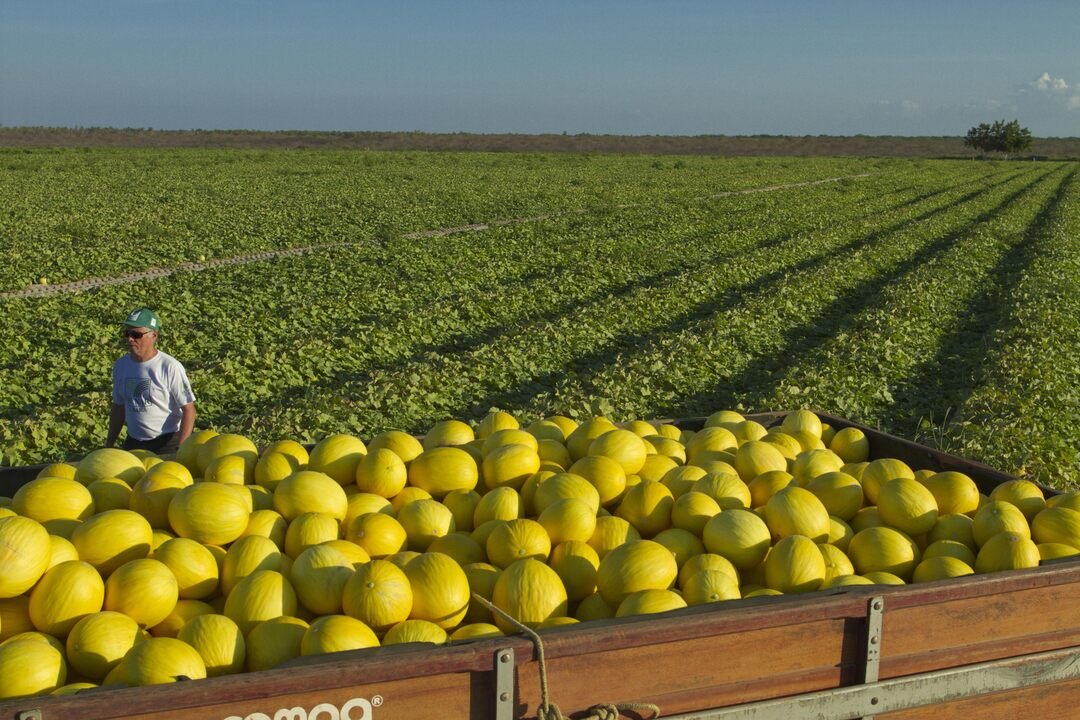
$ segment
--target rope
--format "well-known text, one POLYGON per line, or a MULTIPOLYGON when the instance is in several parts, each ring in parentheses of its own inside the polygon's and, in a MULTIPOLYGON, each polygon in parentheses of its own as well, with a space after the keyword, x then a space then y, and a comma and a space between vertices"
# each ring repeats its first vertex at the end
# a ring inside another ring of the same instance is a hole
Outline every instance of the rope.
MULTIPOLYGON (((543 642, 537 633, 477 593, 472 593, 472 599, 525 634, 534 644, 538 660, 541 692, 541 702, 537 712, 537 720, 567 720, 556 705, 549 700, 549 691, 543 642)), ((660 717, 660 710, 657 705, 649 703, 600 703, 588 708, 587 715, 582 716, 577 720, 617 720, 627 713, 632 713, 639 718, 644 717, 643 713, 648 713, 652 720, 660 717)))

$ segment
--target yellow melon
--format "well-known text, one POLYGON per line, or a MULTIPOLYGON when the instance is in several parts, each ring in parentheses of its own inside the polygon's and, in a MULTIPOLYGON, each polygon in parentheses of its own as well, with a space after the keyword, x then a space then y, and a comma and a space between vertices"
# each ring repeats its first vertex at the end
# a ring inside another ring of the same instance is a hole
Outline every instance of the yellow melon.
POLYGON ((619 546, 628 542, 642 539, 640 533, 628 522, 622 518, 615 516, 597 516, 596 528, 588 543, 597 553, 601 559, 609 552, 619 546))
POLYGON ((335 549, 323 544, 306 549, 297 556, 289 572, 289 576, 299 601, 306 609, 317 615, 340 614, 342 607, 342 597, 346 584, 354 574, 353 565, 347 557, 335 549))
POLYGON ((300 655, 321 655, 326 653, 379 647, 379 640, 373 629, 353 617, 346 615, 324 615, 313 622, 300 641, 300 655))
POLYGON ((179 597, 187 599, 203 599, 211 596, 219 587, 219 569, 213 554, 204 545, 187 538, 175 538, 165 542, 155 552, 152 558, 165 564, 177 579, 179 597))
POLYGON ((93 481, 106 478, 119 478, 131 485, 138 481, 145 472, 145 468, 141 460, 135 455, 125 450, 114 448, 102 448, 90 452, 78 462, 74 479, 84 485, 88 485, 93 481))
POLYGON ((582 500, 595 510, 599 512, 600 504, 600 494, 596 487, 582 476, 571 473, 557 473, 543 480, 537 485, 533 499, 533 510, 538 515, 544 511, 548 506, 561 499, 572 498, 582 500))
MULTIPOLYGON (((533 627, 551 618, 566 615, 568 604, 566 591, 557 573, 549 566, 531 557, 512 562, 499 576, 493 589, 492 600, 493 604, 522 624, 533 627)), ((495 615, 495 624, 505 632, 513 632, 515 627, 499 615, 495 615)))
POLYGON ((682 529, 700 536, 709 520, 721 512, 721 507, 714 498, 704 492, 692 491, 684 494, 675 500, 671 509, 671 523, 673 527, 682 529))
POLYGON ((351 523, 346 532, 346 538, 365 550, 371 558, 385 557, 406 549, 408 542, 408 536, 405 529, 395 517, 382 513, 374 512, 360 515, 351 523))
POLYGON ((482 475, 484 484, 489 490, 498 487, 506 486, 520 489, 528 477, 539 470, 540 464, 540 459, 536 450, 526 445, 514 444, 497 448, 482 459, 482 475))
POLYGON ((538 442, 545 440, 552 440, 564 445, 566 439, 566 435, 560 425, 550 420, 542 419, 530 423, 525 429, 536 438, 538 442))
POLYGON ((923 534, 932 529, 938 518, 938 509, 935 497, 931 491, 914 479, 899 478, 884 482, 879 488, 877 506, 882 521, 887 525, 898 529, 911 536, 923 534))
POLYGON ((221 590, 224 595, 229 595, 241 580, 260 570, 270 570, 279 571, 283 569, 284 555, 274 542, 266 537, 253 535, 243 537, 234 542, 225 553, 220 573, 221 590))
POLYGON ((252 672, 274 668, 282 663, 300 656, 302 640, 309 626, 307 622, 293 616, 280 616, 258 623, 250 630, 245 639, 245 669, 252 672))
POLYGON ((990 492, 990 500, 1009 502, 1018 507, 1029 522, 1046 506, 1044 493, 1036 484, 1028 480, 1016 479, 999 484, 990 492))
POLYGON ((272 492, 282 480, 301 469, 301 464, 294 455, 282 452, 264 452, 255 464, 253 475, 254 482, 272 492))
POLYGON ((772 444, 756 440, 750 440, 740 446, 735 456, 734 467, 743 481, 748 483, 762 473, 773 471, 786 471, 788 467, 787 460, 781 452, 772 444))
POLYGON ((425 490, 438 500, 454 490, 471 490, 477 486, 479 479, 479 470, 473 457, 463 450, 455 447, 437 447, 425 451, 413 459, 407 470, 407 479, 411 485, 425 490))
POLYGON ((786 536, 779 540, 766 557, 764 566, 766 585, 785 594, 808 592, 818 589, 826 578, 826 565, 824 557, 814 541, 805 536, 796 534, 786 536))
POLYGON ((912 540, 901 531, 888 527, 880 526, 869 528, 856 532, 849 545, 848 554, 857 573, 863 575, 873 572, 884 571, 903 579, 909 579, 919 559, 918 548, 912 540))
POLYGON ((397 519, 407 536, 409 549, 421 552, 425 551, 435 539, 455 531, 453 515, 448 508, 434 499, 426 498, 408 503, 398 511, 397 519))
POLYGON ((607 457, 617 462, 626 474, 633 474, 638 472, 644 464, 647 454, 646 446, 638 435, 628 429, 614 429, 599 436, 590 443, 587 453, 589 455, 607 457))
POLYGON ((198 467, 198 457, 203 445, 219 433, 210 429, 196 430, 182 443, 178 449, 176 456, 176 461, 184 465, 192 474, 201 476, 201 472, 198 467))
POLYGON ((674 504, 674 498, 670 490, 664 484, 650 481, 642 481, 627 490, 614 514, 626 520, 644 537, 648 538, 669 527, 671 523, 671 510, 674 504))
POLYGON ((751 499, 750 508, 756 508, 763 507, 774 494, 785 488, 796 484, 794 476, 783 470, 764 472, 747 482, 747 486, 751 499))
POLYGON ((1026 534, 1006 531, 995 534, 982 544, 977 555, 974 568, 977 573, 987 573, 1035 567, 1039 565, 1041 558, 1037 545, 1026 534))
POLYGON ((407 619, 412 609, 413 598, 412 589, 408 578, 402 570, 392 563, 385 560, 374 560, 357 569, 346 582, 342 592, 341 601, 344 613, 363 622, 378 634, 384 633, 392 626, 407 619))
POLYGON ((438 422, 429 430, 422 442, 422 446, 426 449, 443 446, 455 446, 465 444, 475 439, 475 433, 469 425, 459 420, 450 419, 438 422))
POLYGON ((400 430, 389 430, 374 436, 367 445, 367 450, 369 454, 378 449, 385 449, 394 452, 406 465, 423 452, 424 448, 419 440, 413 436, 400 430))
POLYGON ((431 621, 444 628, 452 628, 462 621, 468 609, 470 598, 469 583, 464 571, 451 557, 437 553, 423 553, 408 562, 404 569, 413 593, 413 603, 409 617, 431 621))
MULTIPOLYGON (((485 545, 488 558, 493 565, 504 569, 515 561, 526 558, 533 558, 546 563, 551 550, 551 540, 542 524, 531 519, 515 519, 496 527, 488 537, 485 545)), ((578 501, 572 501, 579 503, 587 509, 589 507, 578 501)))
POLYGON ((199 653, 190 645, 175 638, 161 637, 154 637, 133 645, 118 668, 123 667, 122 679, 131 685, 140 686, 171 683, 183 680, 201 679, 206 677, 206 667, 199 653))
POLYGON ((1063 506, 1055 506, 1043 510, 1035 515, 1031 525, 1032 537, 1038 544, 1049 543, 1064 544, 1080 550, 1080 512, 1063 506))
POLYGON ((225 545, 239 538, 247 527, 251 511, 251 497, 243 488, 209 482, 192 484, 180 490, 172 499, 168 507, 168 522, 179 536, 191 539, 204 544, 225 545))
POLYGON ((450 636, 450 641, 464 641, 468 640, 502 636, 502 631, 496 626, 490 623, 480 622, 459 626, 450 636))
MULTIPOLYGON (((306 512, 322 512, 340 521, 344 519, 348 506, 348 500, 344 490, 339 482, 325 472, 310 470, 301 470, 282 480, 273 491, 274 509, 289 521, 306 512)), ((355 478, 355 464, 350 469, 355 478)))
POLYGON ((764 506, 765 520, 774 537, 781 538, 791 535, 800 535, 805 536, 816 542, 825 542, 828 538, 830 527, 828 510, 814 494, 807 490, 796 486, 790 486, 774 494, 764 506))
POLYGON ((736 567, 742 570, 749 570, 758 566, 768 553, 771 540, 769 528, 764 519, 751 511, 735 510, 726 510, 721 512, 708 521, 702 533, 702 539, 708 552, 725 557, 736 567))
POLYGON ((94 498, 85 485, 71 478, 43 477, 31 481, 21 486, 15 493, 12 499, 12 508, 18 514, 43 523, 55 520, 84 520, 94 514, 95 510, 94 498))
POLYGON ((680 586, 687 605, 696 605, 729 600, 739 599, 741 595, 737 578, 733 578, 729 573, 716 569, 704 569, 687 574, 685 581, 680 581, 680 586))
POLYGON ((914 570, 912 581, 916 583, 929 582, 975 574, 973 568, 965 561, 955 557, 943 555, 924 557, 914 570))
POLYGON ((709 475, 704 468, 693 465, 675 466, 661 477, 660 482, 669 489, 672 495, 676 499, 692 489, 697 482, 709 475))
POLYGON ((232 433, 224 433, 213 436, 199 447, 196 459, 197 472, 193 471, 193 475, 205 477, 208 469, 215 461, 227 456, 237 456, 243 461, 245 470, 245 483, 254 482, 254 468, 259 456, 258 449, 251 440, 241 435, 232 433))
POLYGON ((801 409, 789 413, 784 417, 781 423, 780 428, 783 432, 791 434, 797 432, 806 432, 820 438, 822 433, 822 423, 816 414, 809 410, 801 409))
POLYGON ((63 653, 49 644, 27 639, 7 642, 0 646, 0 700, 5 700, 49 693, 66 683, 67 669, 63 653))
POLYGON ((389 645, 411 643, 425 643, 439 645, 443 645, 449 642, 449 637, 446 630, 435 624, 428 621, 416 619, 410 619, 398 623, 388 630, 383 640, 383 645, 389 645))
POLYGON ((930 542, 923 552, 922 559, 925 560, 936 557, 951 557, 960 560, 970 567, 974 567, 976 556, 972 549, 963 543, 955 540, 944 539, 930 542))
POLYGON ((616 611, 616 617, 624 617, 660 613, 687 607, 687 602, 681 595, 670 590, 649 589, 633 593, 625 598, 619 605, 616 611))
POLYGON ((339 522, 325 513, 309 512, 301 515, 288 524, 286 532, 284 547, 286 555, 290 558, 295 558, 309 548, 337 539, 340 533, 339 522))
POLYGON ((272 540, 279 548, 283 548, 287 531, 289 525, 281 515, 272 509, 257 509, 251 513, 248 519, 248 523, 241 537, 256 535, 262 536, 272 540))
POLYGON ((350 434, 334 434, 319 441, 310 452, 307 469, 324 474, 342 486, 353 484, 356 478, 356 469, 363 456, 367 454, 367 449, 362 440, 350 434))
POLYGON ((880 487, 887 481, 899 478, 915 479, 915 475, 911 468, 903 462, 894 458, 882 458, 871 461, 865 468, 860 477, 867 503, 876 505, 880 487))
POLYGON ((124 481, 118 478, 106 478, 91 482, 87 487, 94 500, 95 513, 100 513, 116 509, 128 509, 131 487, 124 481))
POLYGON ((408 479, 408 470, 404 460, 391 449, 383 447, 369 448, 369 451, 357 465, 355 479, 356 485, 361 492, 370 493, 386 498, 391 498, 403 490, 408 479))
POLYGON ((477 509, 483 497, 473 489, 469 490, 455 490, 448 493, 443 497, 442 502, 451 512, 454 518, 456 531, 471 532, 475 526, 474 519, 477 509))
POLYGON ((235 621, 245 635, 260 622, 284 615, 295 615, 297 607, 297 598, 294 589, 288 579, 281 573, 270 570, 259 570, 243 578, 228 594, 223 613, 235 621))
POLYGON ((972 531, 976 544, 981 547, 992 537, 1002 532, 1012 532, 1030 538, 1031 534, 1028 522, 1022 511, 1011 503, 1003 501, 988 501, 977 510, 973 516, 972 531))
POLYGON ((857 479, 846 473, 838 471, 832 471, 819 475, 808 482, 805 488, 816 496, 820 500, 830 515, 836 516, 846 521, 850 521, 862 506, 864 499, 862 486, 857 479))
POLYGON ((631 593, 647 589, 667 589, 673 585, 678 573, 678 565, 672 553, 665 546, 650 540, 638 540, 615 548, 602 557, 597 573, 597 588, 609 605, 616 607, 631 593))
POLYGON ((838 471, 845 463, 838 455, 827 449, 812 449, 800 452, 796 457, 792 465, 791 471, 796 481, 800 486, 804 487, 812 480, 821 475, 838 471))
POLYGON ((244 638, 235 622, 222 614, 208 614, 198 616, 186 623, 180 630, 177 638, 194 648, 203 660, 208 678, 242 672, 244 666, 246 646, 244 638))
POLYGON ((609 420, 601 416, 596 416, 576 426, 566 437, 566 445, 572 461, 576 461, 589 454, 589 450, 593 441, 602 435, 618 428, 609 420))
POLYGON ((936 524, 927 535, 928 542, 933 542, 939 540, 954 540, 962 543, 973 551, 977 549, 973 532, 973 520, 970 516, 962 514, 941 514, 936 524))
MULTIPOLYGON (((48 532, 41 524, 31 519, 20 516, 0 517, 0 588, 0 598, 11 598, 22 594, 34 586, 48 568, 51 554, 51 545, 48 532)), ((149 551, 149 542, 145 550, 149 551)))
POLYGON ((487 557, 484 546, 474 539, 470 533, 455 531, 434 540, 428 547, 428 552, 437 552, 448 555, 455 560, 458 564, 463 566, 470 563, 486 561, 487 557))
POLYGON ((849 427, 837 431, 828 444, 829 449, 842 458, 845 463, 859 463, 866 462, 869 457, 869 440, 861 429, 849 427))
POLYGON ((157 560, 146 558, 129 561, 113 572, 105 582, 104 593, 104 609, 128 615, 143 627, 153 627, 166 618, 176 605, 179 598, 177 580, 165 564, 157 560))
POLYGON ((498 430, 507 429, 516 429, 520 427, 520 423, 514 416, 507 412, 499 410, 492 410, 483 417, 478 425, 476 434, 479 439, 484 439, 498 430))
POLYGON ((73 626, 67 636, 66 645, 67 658, 72 669, 80 675, 95 682, 101 682, 135 644, 144 639, 137 623, 127 615, 111 611, 101 611, 83 617, 73 626))
POLYGON ((569 473, 583 477, 595 487, 599 496, 600 505, 611 505, 620 499, 625 491, 627 474, 623 465, 608 455, 600 454, 590 454, 574 463, 567 469, 569 473))
POLYGON ((971 478, 963 473, 955 471, 943 471, 932 475, 923 481, 924 485, 934 496, 940 515, 973 513, 978 507, 979 501, 979 491, 977 486, 971 478))
POLYGON ((571 540, 558 544, 553 548, 548 563, 563 583, 569 602, 577 602, 595 592, 597 571, 600 559, 595 550, 585 542, 571 540))
POLYGON ((29 615, 34 627, 40 631, 62 639, 79 620, 86 616, 100 611, 105 597, 105 585, 97 571, 88 563, 76 560, 60 563, 45 573, 30 593, 29 615))

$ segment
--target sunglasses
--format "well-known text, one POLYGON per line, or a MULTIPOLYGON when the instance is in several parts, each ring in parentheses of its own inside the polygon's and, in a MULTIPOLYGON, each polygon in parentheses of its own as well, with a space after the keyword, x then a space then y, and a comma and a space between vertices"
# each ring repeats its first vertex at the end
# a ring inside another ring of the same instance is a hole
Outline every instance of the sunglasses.
POLYGON ((137 340, 150 333, 154 331, 121 330, 120 335, 122 337, 137 340))

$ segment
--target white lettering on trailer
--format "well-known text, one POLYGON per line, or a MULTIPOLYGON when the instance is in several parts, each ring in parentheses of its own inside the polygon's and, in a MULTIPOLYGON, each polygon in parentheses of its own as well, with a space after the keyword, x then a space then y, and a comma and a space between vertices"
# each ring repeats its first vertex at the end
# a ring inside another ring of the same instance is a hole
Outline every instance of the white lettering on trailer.
POLYGON ((319 703, 309 710, 302 707, 280 708, 274 711, 272 715, 262 712, 253 712, 244 716, 234 715, 227 716, 223 720, 371 720, 373 707, 381 706, 383 702, 382 696, 376 694, 370 701, 365 698, 351 698, 339 707, 327 702, 319 703))

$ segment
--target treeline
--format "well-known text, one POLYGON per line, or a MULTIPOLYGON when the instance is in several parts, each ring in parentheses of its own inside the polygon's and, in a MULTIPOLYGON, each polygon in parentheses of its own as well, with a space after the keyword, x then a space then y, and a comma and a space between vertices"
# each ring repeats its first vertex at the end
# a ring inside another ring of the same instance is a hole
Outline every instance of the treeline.
MULTIPOLYGON (((281 149, 337 149, 374 150, 609 153, 736 156, 863 156, 957 158, 971 157, 963 136, 919 137, 857 135, 853 136, 713 135, 694 136, 562 134, 478 134, 468 133, 264 131, 234 130, 159 130, 151 128, 96 128, 0 127, 0 147, 112 147, 281 149)), ((1054 159, 1080 158, 1080 138, 1034 138, 1026 155, 1054 159)))

